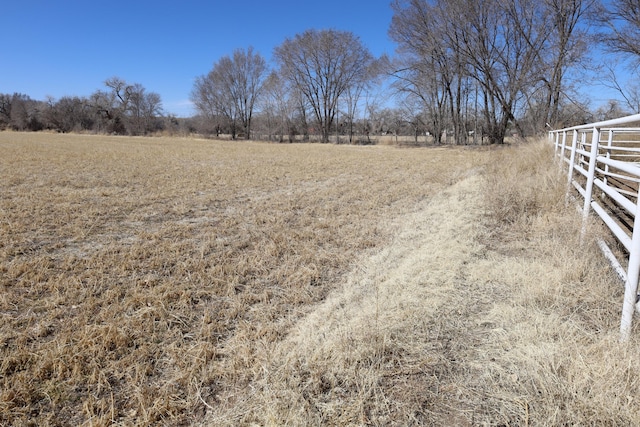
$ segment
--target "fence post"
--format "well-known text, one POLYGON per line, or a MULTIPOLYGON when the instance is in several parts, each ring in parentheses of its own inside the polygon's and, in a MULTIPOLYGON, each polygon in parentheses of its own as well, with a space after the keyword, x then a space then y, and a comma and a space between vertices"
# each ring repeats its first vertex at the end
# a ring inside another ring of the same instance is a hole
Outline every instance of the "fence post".
POLYGON ((636 304, 637 298, 638 282, 640 274, 640 196, 637 201, 632 238, 631 249, 629 255, 629 261, 627 275, 627 280, 625 284, 625 290, 620 330, 621 336, 620 338, 621 342, 625 342, 629 339, 634 308, 636 304))
POLYGON ((589 214, 591 207, 593 188, 595 177, 596 161, 598 150, 599 135, 600 133, 598 128, 594 127, 592 133, 591 148, 589 156, 589 163, 587 175, 587 182, 585 188, 584 202, 582 214, 582 223, 580 237, 580 245, 583 245, 587 230, 589 214))

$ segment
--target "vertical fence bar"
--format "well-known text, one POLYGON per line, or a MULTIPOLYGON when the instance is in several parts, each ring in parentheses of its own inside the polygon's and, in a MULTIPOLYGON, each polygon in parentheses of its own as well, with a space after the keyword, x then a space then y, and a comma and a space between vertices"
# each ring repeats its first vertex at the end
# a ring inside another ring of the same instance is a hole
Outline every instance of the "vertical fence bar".
POLYGON ((592 138, 589 162, 587 181, 585 189, 585 198, 583 208, 583 227, 582 234, 586 233, 586 223, 590 209, 592 199, 593 187, 595 176, 596 162, 598 151, 598 147, 600 135, 600 131, 598 128, 594 127, 592 131, 592 138))
POLYGON ((625 343, 629 338, 634 309, 637 299, 638 282, 640 274, 640 194, 637 200, 636 207, 633 230, 631 248, 629 256, 629 262, 627 274, 627 281, 625 284, 625 290, 620 330, 620 340, 625 343))
POLYGON ((565 129, 562 134, 562 142, 560 154, 560 161, 561 167, 562 169, 563 165, 565 157, 566 143, 567 136, 567 132, 565 129))
POLYGON ((570 184, 573 178, 573 171, 575 163, 575 158, 577 146, 578 134, 578 130, 574 130, 573 132, 572 145, 570 156, 568 175, 568 183, 570 184))
MULTIPOLYGON (((609 129, 608 134, 608 140, 606 154, 606 158, 609 159, 611 158, 611 149, 613 141, 614 131, 613 129, 609 129)), ((608 179, 609 165, 605 164, 604 172, 603 181, 606 186, 608 179)), ((607 196, 606 195, 603 191, 602 197, 603 199, 607 196)))
MULTIPOLYGON (((586 151, 586 138, 587 134, 586 131, 582 131, 580 137, 580 149, 586 151)), ((576 159, 576 163, 582 166, 584 162, 584 156, 583 154, 579 154, 579 156, 577 160, 576 159)))
POLYGON ((565 197, 565 207, 569 202, 569 197, 571 193, 571 185, 573 178, 576 151, 577 147, 578 134, 578 130, 573 130, 572 144, 571 148, 569 164, 567 176, 567 187, 565 197))

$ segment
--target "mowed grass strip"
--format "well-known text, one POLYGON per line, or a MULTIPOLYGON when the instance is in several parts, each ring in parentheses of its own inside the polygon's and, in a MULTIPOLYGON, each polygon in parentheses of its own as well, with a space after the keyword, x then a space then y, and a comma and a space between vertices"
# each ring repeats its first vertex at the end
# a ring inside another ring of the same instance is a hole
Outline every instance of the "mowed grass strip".
POLYGON ((33 425, 186 424, 200 421, 208 410, 234 403, 217 399, 240 396, 260 375, 261 343, 283 340, 291 326, 335 287, 360 253, 374 250, 393 236, 392 218, 415 209, 415 205, 463 178, 467 170, 481 166, 491 157, 489 151, 464 149, 409 149, 303 144, 284 145, 171 138, 138 138, 1 132, 0 137, 0 381, 0 425, 33 425))
POLYGON ((553 149, 545 140, 493 150, 490 165, 418 203, 414 212, 394 217, 397 227, 393 240, 363 255, 342 282, 280 341, 262 341, 263 350, 252 386, 228 395, 229 404, 212 408, 202 425, 281 425, 296 426, 319 425, 548 426, 640 426, 637 397, 640 393, 640 328, 636 319, 629 343, 618 343, 623 287, 596 246, 594 236, 608 234, 593 220, 582 243, 580 238, 581 220, 572 203, 565 205, 566 177, 552 160, 553 149))

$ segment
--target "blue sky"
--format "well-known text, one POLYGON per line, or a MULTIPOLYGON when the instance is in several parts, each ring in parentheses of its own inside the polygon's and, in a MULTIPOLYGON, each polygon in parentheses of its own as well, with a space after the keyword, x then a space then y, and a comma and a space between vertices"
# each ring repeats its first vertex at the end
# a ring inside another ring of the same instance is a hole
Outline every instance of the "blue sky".
MULTIPOLYGON (((273 49, 286 39, 311 28, 347 30, 355 33, 374 55, 393 54, 395 47, 387 35, 392 16, 390 0, 183 0, 179 1, 119 0, 7 0, 0 8, 4 49, 0 55, 0 93, 23 93, 42 101, 49 95, 57 99, 63 96, 87 96, 99 89, 104 89, 103 81, 116 75, 130 83, 140 83, 148 90, 161 94, 165 112, 185 116, 192 114, 189 98, 195 77, 208 73, 214 62, 236 49, 252 46, 270 62, 273 49)), ((583 89, 596 106, 617 95, 600 86, 591 85, 583 89)))
POLYGON ((285 39, 310 28, 347 30, 355 33, 374 55, 393 54, 395 47, 387 35, 392 15, 390 0, 214 0, 210 1, 86 0, 8 0, 0 8, 4 43, 0 61, 0 93, 23 93, 41 101, 47 97, 86 96, 104 87, 103 83, 108 77, 117 76, 131 83, 141 83, 147 90, 161 94, 165 112, 186 116, 192 113, 188 98, 195 78, 208 72, 220 57, 232 54, 234 49, 252 46, 270 62, 273 49, 285 39))

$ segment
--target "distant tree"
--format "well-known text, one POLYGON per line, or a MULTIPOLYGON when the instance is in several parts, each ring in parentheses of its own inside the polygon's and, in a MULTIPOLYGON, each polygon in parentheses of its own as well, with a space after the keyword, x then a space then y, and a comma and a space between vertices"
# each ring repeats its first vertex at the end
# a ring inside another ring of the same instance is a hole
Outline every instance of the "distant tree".
POLYGON ((420 102, 423 106, 426 124, 436 143, 440 143, 447 127, 453 127, 455 143, 462 144, 466 142, 466 121, 463 115, 463 107, 470 84, 471 66, 465 52, 460 21, 455 18, 458 5, 442 1, 408 0, 393 2, 394 14, 389 32, 392 38, 399 43, 401 55, 395 72, 396 80, 394 87, 408 98, 410 103, 420 102))
POLYGON ((212 118, 219 116, 227 118, 231 126, 232 139, 235 139, 239 128, 247 140, 251 137, 251 123, 257 101, 261 93, 267 73, 267 67, 266 62, 260 54, 254 52, 251 46, 246 51, 242 49, 235 50, 232 56, 225 56, 215 63, 211 71, 206 75, 197 77, 191 94, 191 98, 198 112, 204 116, 212 118))
POLYGON ((89 103, 94 112, 95 119, 94 130, 99 133, 107 133, 124 134, 126 130, 123 123, 123 114, 118 107, 112 92, 100 90, 98 90, 89 96, 89 103))
POLYGON ((42 112, 45 108, 45 104, 41 101, 32 100, 28 95, 17 93, 11 95, 6 94, 0 96, 0 128, 9 128, 20 131, 35 131, 42 130, 44 126, 42 119, 42 112))
POLYGON ((159 94, 152 92, 148 92, 139 84, 135 84, 130 87, 129 94, 129 99, 128 106, 126 110, 128 121, 129 134, 138 135, 145 134, 153 131, 157 129, 161 122, 157 120, 162 114, 162 102, 159 94))
POLYGON ((490 143, 502 143, 509 127, 514 126, 519 134, 524 134, 525 129, 518 121, 529 105, 536 105, 536 117, 528 115, 529 129, 539 132, 547 121, 555 121, 567 87, 565 83, 567 70, 580 59, 585 50, 586 33, 579 24, 595 0, 486 0, 469 2, 465 0, 397 0, 393 2, 394 14, 389 34, 398 42, 402 60, 396 73, 398 79, 397 86, 408 95, 422 100, 430 118, 426 120, 438 135, 441 128, 451 126, 458 143, 464 142, 468 136, 469 113, 481 114, 484 131, 490 143))
POLYGON ((612 67, 608 67, 608 72, 605 78, 605 85, 615 90, 620 94, 626 109, 627 109, 634 113, 640 113, 640 85, 635 81, 621 82, 618 77, 615 71, 612 67))
POLYGON ((293 142, 296 131, 295 127, 296 101, 295 93, 287 83, 277 72, 272 71, 265 82, 263 95, 261 101, 263 114, 267 123, 268 132, 270 136, 276 135, 279 142, 283 142, 286 136, 290 142, 293 142))
POLYGON ((558 113, 557 123, 553 128, 559 129, 572 126, 586 124, 597 120, 594 115, 590 110, 588 105, 586 103, 582 104, 578 103, 562 103, 558 113))
POLYGON ((88 99, 95 111, 98 130, 110 133, 138 135, 147 133, 156 129, 156 124, 162 123, 158 119, 162 116, 162 103, 160 95, 148 91, 139 83, 130 84, 118 77, 113 77, 105 80, 105 86, 110 90, 104 91, 97 91, 88 99))
POLYGON ((619 101, 613 99, 608 101, 605 105, 601 106, 595 113, 595 120, 600 121, 608 120, 626 116, 631 113, 623 107, 619 101))
POLYGON ((543 0, 545 20, 551 23, 547 28, 549 32, 548 38, 545 48, 540 50, 539 72, 543 96, 540 114, 535 123, 537 132, 543 131, 547 123, 553 124, 557 122, 563 98, 567 91, 566 76, 569 69, 579 63, 584 56, 588 45, 588 38, 587 29, 580 25, 585 18, 596 6, 596 0, 543 0))
MULTIPOLYGON (((609 52, 615 55, 613 60, 609 59, 608 63, 604 66, 605 74, 602 79, 603 83, 610 88, 618 92, 629 110, 635 113, 640 112, 640 87, 637 83, 638 71, 640 64, 640 0, 613 0, 605 4, 600 3, 597 11, 594 15, 599 26, 598 38, 609 52), (633 77, 625 81, 621 81, 615 67, 626 66, 630 69, 633 77)), ((605 106, 599 109, 597 113, 600 113, 605 106)))
POLYGON ((94 118, 87 99, 78 97, 63 97, 58 100, 51 98, 46 101, 47 107, 43 115, 45 127, 62 132, 67 132, 92 129, 94 118))
POLYGON ((12 96, 8 94, 0 94, 0 130, 3 130, 9 127, 11 120, 11 116, 12 96))
POLYGON ((489 1, 465 3, 461 0, 456 2, 451 17, 462 21, 458 27, 459 37, 463 39, 462 50, 472 71, 470 75, 476 80, 481 90, 482 98, 481 102, 486 135, 491 143, 503 143, 510 122, 514 124, 519 134, 523 133, 516 118, 518 102, 538 79, 537 66, 540 50, 544 47, 548 33, 540 12, 540 4, 537 0, 489 1))
MULTIPOLYGON (((313 112, 321 133, 322 142, 328 142, 338 109, 339 99, 350 89, 354 90, 371 78, 371 67, 374 63, 374 58, 357 37, 351 32, 332 30, 308 30, 303 33, 287 39, 274 50, 275 59, 280 68, 279 72, 302 96, 301 106, 308 105, 313 112)), ((304 106, 301 111, 305 112, 304 106)))

